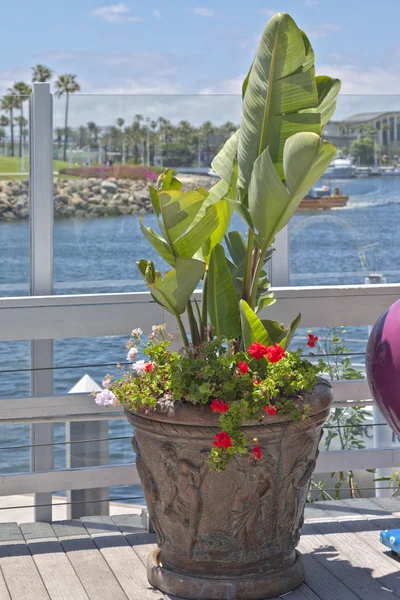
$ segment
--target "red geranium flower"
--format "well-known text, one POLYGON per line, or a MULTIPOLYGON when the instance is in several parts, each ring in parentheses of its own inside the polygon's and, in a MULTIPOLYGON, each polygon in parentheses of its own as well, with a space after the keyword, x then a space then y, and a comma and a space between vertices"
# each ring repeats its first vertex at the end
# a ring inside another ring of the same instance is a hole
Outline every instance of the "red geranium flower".
POLYGON ((145 372, 149 372, 152 371, 153 367, 153 364, 151 363, 149 363, 145 365, 145 372))
POLYGON ((275 345, 267 347, 267 351, 266 354, 269 361, 269 362, 274 363, 279 362, 285 355, 285 351, 279 344, 275 344, 275 345))
POLYGON ((277 410, 276 407, 271 405, 272 406, 266 406, 264 407, 264 411, 271 415, 277 414, 277 410))
POLYGON ((316 343, 318 340, 319 339, 318 336, 314 336, 313 334, 308 334, 308 338, 307 345, 312 348, 315 347, 316 343))
POLYGON ((250 345, 248 349, 248 353, 254 358, 257 360, 259 360, 267 354, 267 350, 268 350, 267 346, 261 344, 257 342, 254 342, 254 343, 250 345))
POLYGON ((262 453, 261 449, 259 445, 257 445, 251 450, 250 454, 250 458, 260 460, 262 457, 262 453))
POLYGON ((215 438, 213 444, 215 446, 218 448, 223 448, 227 449, 232 446, 232 442, 231 438, 229 434, 225 432, 221 432, 217 434, 216 433, 215 438))
POLYGON ((213 412, 224 413, 228 411, 229 409, 229 405, 222 400, 214 399, 211 404, 211 409, 213 412))
POLYGON ((254 381, 254 385, 259 385, 261 382, 262 381, 258 379, 254 381))
POLYGON ((242 374, 246 374, 248 371, 248 366, 246 362, 238 362, 238 367, 239 369, 242 374))

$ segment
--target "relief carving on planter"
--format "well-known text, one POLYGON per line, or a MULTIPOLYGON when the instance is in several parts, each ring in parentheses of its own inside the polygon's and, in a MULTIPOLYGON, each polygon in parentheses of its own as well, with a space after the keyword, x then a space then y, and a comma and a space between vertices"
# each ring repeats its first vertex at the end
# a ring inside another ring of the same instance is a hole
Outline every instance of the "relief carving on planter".
POLYGON ((281 509, 278 519, 278 528, 283 544, 288 538, 292 544, 296 545, 299 540, 299 533, 302 523, 303 506, 308 489, 310 479, 316 463, 315 459, 310 458, 313 454, 313 447, 315 443, 314 437, 308 437, 302 450, 289 472, 283 479, 281 485, 283 491, 281 509))
POLYGON ((166 495, 166 501, 164 505, 164 513, 171 521, 179 523, 188 529, 188 554, 191 559, 198 540, 198 528, 202 513, 202 496, 201 489, 204 478, 208 470, 207 463, 203 460, 201 466, 197 466, 186 459, 178 459, 176 447, 168 442, 161 446, 161 455, 166 471, 167 478, 166 495))
POLYGON ((160 501, 160 497, 158 488, 156 482, 152 473, 143 460, 138 443, 134 435, 132 438, 132 446, 136 456, 136 465, 145 495, 147 507, 154 531, 156 532, 158 542, 161 547, 166 541, 156 513, 156 506, 160 501))
POLYGON ((262 558, 262 548, 265 537, 271 542, 271 532, 274 528, 275 510, 275 491, 273 471, 276 463, 272 456, 263 451, 263 458, 259 461, 253 461, 249 469, 248 457, 246 457, 247 465, 243 464, 240 458, 236 460, 238 464, 238 470, 242 477, 234 497, 231 514, 232 522, 232 537, 235 539, 241 562, 262 558))

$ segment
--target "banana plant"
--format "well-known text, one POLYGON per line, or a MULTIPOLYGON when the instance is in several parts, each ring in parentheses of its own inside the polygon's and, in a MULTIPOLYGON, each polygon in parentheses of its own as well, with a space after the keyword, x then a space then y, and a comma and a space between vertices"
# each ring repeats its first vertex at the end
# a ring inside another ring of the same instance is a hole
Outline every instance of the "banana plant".
POLYGON ((334 157, 336 148, 321 138, 325 126, 334 113, 340 82, 327 76, 315 76, 314 53, 306 35, 286 13, 278 13, 267 23, 251 67, 242 87, 243 103, 241 124, 211 163, 220 180, 207 192, 203 187, 183 194, 180 183, 169 170, 159 178, 157 188, 151 188, 150 195, 154 211, 158 219, 160 234, 141 224, 142 232, 160 255, 174 269, 163 278, 144 261, 140 261, 139 267, 156 301, 175 314, 182 332, 181 308, 186 307, 192 343, 202 343, 210 334, 209 321, 212 327, 211 334, 236 340, 237 347, 256 341, 287 347, 299 323, 299 315, 288 329, 274 321, 261 319, 258 313, 274 302, 267 275, 267 263, 272 254, 275 235, 287 225, 302 199, 319 179, 334 157), (196 318, 189 298, 196 286, 195 278, 203 279, 202 305, 196 318), (237 232, 228 232, 233 211, 237 212, 248 227, 247 240, 237 232), (229 257, 222 245, 224 238, 229 257))

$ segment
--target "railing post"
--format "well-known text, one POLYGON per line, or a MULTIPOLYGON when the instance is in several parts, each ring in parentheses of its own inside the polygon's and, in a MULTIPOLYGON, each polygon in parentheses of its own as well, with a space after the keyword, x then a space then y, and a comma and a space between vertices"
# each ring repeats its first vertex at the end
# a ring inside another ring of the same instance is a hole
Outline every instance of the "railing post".
POLYGON ((277 287, 285 287, 290 285, 290 273, 289 250, 289 242, 288 225, 276 235, 274 245, 275 251, 272 255, 270 269, 270 277, 272 286, 277 287))
MULTIPOLYGON (((31 270, 30 295, 41 296, 53 294, 53 172, 52 97, 49 83, 34 83, 30 101, 30 165, 29 186, 30 208, 31 270)), ((49 395, 53 393, 53 340, 36 340, 31 342, 31 395, 49 395)), ((31 426, 31 465, 32 471, 44 471, 53 469, 53 446, 34 447, 38 444, 53 444, 53 425, 44 423, 31 426)), ((35 520, 50 522, 52 517, 52 492, 35 494, 35 505, 47 505, 45 506, 35 506, 35 520)))
MULTIPOLYGON (((103 440, 108 437, 108 421, 85 421, 83 422, 66 423, 66 442, 74 442, 68 445, 66 454, 68 468, 94 467, 109 464, 109 441, 97 441, 85 442, 85 440, 103 440), (83 443, 75 443, 81 439, 83 443)), ((67 515, 69 519, 78 519, 84 516, 102 515, 109 516, 109 487, 72 490, 67 491, 67 499, 69 503, 67 507, 67 515)), ((85 375, 68 393, 89 393, 102 390, 91 377, 85 375)))

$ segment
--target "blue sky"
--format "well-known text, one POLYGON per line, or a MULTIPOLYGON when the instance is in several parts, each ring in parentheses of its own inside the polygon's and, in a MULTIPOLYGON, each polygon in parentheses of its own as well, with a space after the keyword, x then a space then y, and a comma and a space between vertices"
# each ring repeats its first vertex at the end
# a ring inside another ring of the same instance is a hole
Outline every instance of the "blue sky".
POLYGON ((343 92, 351 94, 400 94, 400 0, 333 0, 271 0, 271 4, 259 0, 185 0, 158 0, 115 2, 108 0, 69 0, 65 2, 51 2, 47 0, 20 0, 2 5, 2 26, 0 62, 0 95, 17 79, 30 79, 30 65, 41 62, 54 69, 57 74, 68 72, 77 73, 83 93, 192 94, 230 94, 239 92, 241 82, 249 67, 260 35, 269 17, 279 11, 289 12, 310 38, 317 55, 317 72, 338 76, 343 80, 343 92))

